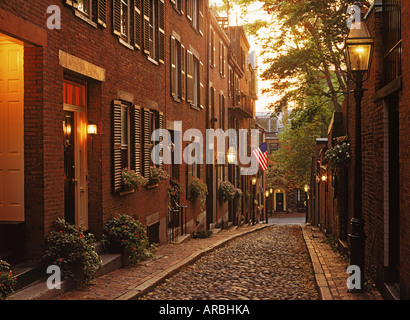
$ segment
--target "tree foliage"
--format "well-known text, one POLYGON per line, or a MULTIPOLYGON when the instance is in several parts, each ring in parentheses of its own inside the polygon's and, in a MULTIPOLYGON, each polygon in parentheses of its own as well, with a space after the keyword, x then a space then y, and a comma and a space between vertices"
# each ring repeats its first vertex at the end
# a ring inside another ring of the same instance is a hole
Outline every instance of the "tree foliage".
POLYGON ((324 103, 319 97, 311 97, 307 99, 309 107, 305 108, 296 108, 291 111, 285 121, 287 122, 283 131, 279 134, 280 148, 270 156, 271 164, 266 172, 266 180, 268 185, 282 187, 286 186, 290 188, 302 188, 307 181, 307 175, 309 174, 312 163, 312 157, 315 145, 315 139, 326 135, 328 127, 327 125, 332 117, 333 107, 331 103, 324 103))
POLYGON ((253 3, 258 2, 262 4, 260 8, 265 14, 267 22, 259 18, 246 26, 248 32, 256 37, 262 49, 263 62, 269 66, 262 72, 262 79, 270 81, 271 87, 265 90, 280 97, 278 101, 271 104, 271 108, 280 111, 291 102, 295 104, 301 104, 307 96, 315 95, 324 98, 332 103, 335 111, 341 111, 341 102, 346 92, 346 75, 344 71, 345 62, 343 41, 348 32, 346 22, 348 17, 347 10, 348 6, 352 4, 352 0, 265 0, 261 2, 257 0, 237 0, 244 12, 247 12, 253 3))
POLYGON ((345 69, 344 40, 348 33, 346 22, 348 18, 347 10, 354 0, 237 0, 245 15, 255 8, 252 4, 259 3, 260 16, 245 26, 248 34, 254 37, 262 49, 260 53, 266 66, 261 74, 262 79, 269 81, 270 85, 264 92, 280 98, 271 102, 268 107, 276 112, 290 109, 283 132, 279 136, 281 148, 271 155, 271 165, 266 172, 267 182, 272 186, 281 184, 291 188, 301 188, 307 182, 316 138, 326 136, 332 113, 342 111, 341 105, 346 93, 347 81, 345 69))

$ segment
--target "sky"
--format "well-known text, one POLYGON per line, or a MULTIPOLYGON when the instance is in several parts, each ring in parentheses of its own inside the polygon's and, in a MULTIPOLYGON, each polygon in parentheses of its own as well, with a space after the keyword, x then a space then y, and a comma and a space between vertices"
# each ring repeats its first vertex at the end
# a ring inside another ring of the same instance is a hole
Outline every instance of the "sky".
MULTIPOLYGON (((259 18, 263 11, 258 11, 258 8, 262 5, 258 4, 253 5, 253 10, 249 10, 255 12, 243 17, 241 13, 241 9, 237 6, 235 6, 235 0, 230 0, 230 6, 231 6, 229 23, 232 26, 242 25, 246 23, 251 22, 257 18, 259 18), (257 10, 257 14, 255 13, 257 10)), ((258 82, 258 86, 259 90, 258 99, 256 102, 256 112, 264 111, 267 110, 266 106, 273 101, 274 97, 269 97, 261 93, 261 89, 269 87, 269 82, 263 81, 259 78, 258 82)), ((263 60, 260 54, 261 50, 257 43, 253 37, 248 35, 248 40, 251 47, 250 51, 254 50, 256 52, 259 69, 259 73, 260 75, 262 70, 267 67, 263 64, 263 60)), ((227 0, 209 0, 210 8, 214 4, 221 5, 227 0)))

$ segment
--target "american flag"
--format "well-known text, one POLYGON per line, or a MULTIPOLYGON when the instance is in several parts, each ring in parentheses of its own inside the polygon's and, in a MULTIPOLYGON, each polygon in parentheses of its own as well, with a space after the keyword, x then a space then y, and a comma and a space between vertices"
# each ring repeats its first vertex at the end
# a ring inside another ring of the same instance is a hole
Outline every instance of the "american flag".
POLYGON ((266 142, 260 146, 252 151, 253 154, 257 160, 260 166, 263 171, 267 169, 268 165, 267 145, 267 143, 266 142))

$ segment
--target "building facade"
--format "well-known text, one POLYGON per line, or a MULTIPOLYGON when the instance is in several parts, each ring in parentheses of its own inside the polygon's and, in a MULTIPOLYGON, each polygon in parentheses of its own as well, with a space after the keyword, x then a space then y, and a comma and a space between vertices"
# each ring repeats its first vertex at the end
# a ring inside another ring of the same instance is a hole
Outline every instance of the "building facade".
MULTIPOLYGON (((409 245, 410 238, 407 231, 409 227, 409 158, 408 154, 409 144, 409 133, 408 122, 410 109, 408 95, 408 74, 406 70, 408 66, 407 16, 409 12, 409 3, 405 1, 392 0, 390 1, 375 1, 364 14, 365 21, 374 40, 374 49, 371 62, 369 77, 364 83, 366 90, 362 102, 361 116, 362 122, 362 214, 364 222, 365 242, 365 277, 373 279, 379 290, 386 298, 397 299, 409 299, 410 286, 409 245)), ((350 144, 351 161, 348 165, 332 171, 322 167, 327 177, 326 188, 320 192, 320 197, 324 199, 322 211, 310 206, 309 216, 312 222, 320 216, 321 227, 337 237, 341 248, 349 252, 349 235, 352 231, 350 222, 353 217, 355 203, 353 197, 355 186, 354 180, 355 146, 355 104, 353 95, 349 95, 344 102, 342 115, 336 114, 329 130, 329 139, 326 150, 346 142, 350 144)), ((315 183, 315 179, 312 175, 311 185, 315 183)), ((316 189, 322 182, 316 182, 316 189)), ((349 89, 354 89, 353 83, 349 89)), ((310 198, 315 195, 310 192, 310 198)))
POLYGON ((45 239, 54 220, 59 217, 100 237, 105 223, 116 211, 136 217, 145 225, 151 243, 166 243, 174 232, 189 234, 200 228, 208 228, 224 220, 234 222, 228 204, 216 201, 217 182, 229 178, 228 166, 208 168, 204 159, 190 164, 183 160, 184 151, 197 160, 205 154, 205 149, 192 151, 188 147, 206 136, 206 128, 229 128, 229 97, 228 56, 231 46, 229 35, 210 13, 207 1, 199 0, 66 0, 55 3, 48 1, 5 1, 0 2, 0 119, 1 123, 0 162, 0 257, 14 263, 24 259, 35 259, 42 256, 45 239), (152 168, 161 168, 184 188, 172 202, 168 195, 169 181, 155 181, 152 176, 152 168), (130 189, 122 182, 122 171, 129 168, 150 181, 147 186, 130 189), (195 178, 208 183, 210 211, 192 194, 191 185, 195 178), (163 148, 155 162, 151 155, 163 143, 163 148), (215 90, 212 101, 210 93, 215 90))

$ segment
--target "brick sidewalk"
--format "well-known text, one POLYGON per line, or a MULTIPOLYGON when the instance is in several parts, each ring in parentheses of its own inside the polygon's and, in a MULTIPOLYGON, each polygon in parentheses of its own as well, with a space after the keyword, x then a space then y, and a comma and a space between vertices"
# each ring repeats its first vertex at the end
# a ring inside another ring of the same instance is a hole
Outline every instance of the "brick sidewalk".
POLYGON ((347 280, 349 276, 347 272, 348 262, 343 259, 342 255, 338 252, 333 251, 330 245, 323 240, 327 239, 323 233, 306 225, 302 226, 303 234, 311 258, 320 295, 322 300, 383 300, 383 299, 379 292, 375 289, 371 292, 355 293, 349 293, 347 290, 347 280))

